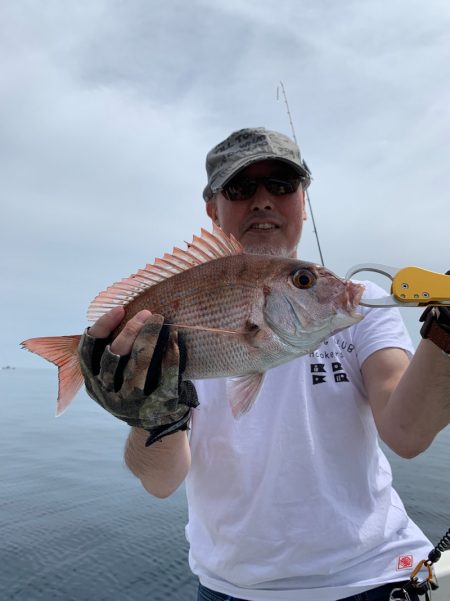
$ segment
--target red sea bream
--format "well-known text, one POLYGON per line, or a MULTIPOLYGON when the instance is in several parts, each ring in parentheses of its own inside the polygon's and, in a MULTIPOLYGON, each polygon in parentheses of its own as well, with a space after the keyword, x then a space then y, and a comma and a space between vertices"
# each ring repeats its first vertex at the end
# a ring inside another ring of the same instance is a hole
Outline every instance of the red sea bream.
MULTIPOLYGON (((293 258, 247 254, 236 238, 226 236, 217 226, 212 233, 203 230, 200 237, 195 236, 185 251, 177 248, 152 264, 101 292, 88 307, 88 318, 96 319, 118 305, 125 306, 125 317, 112 336, 116 337, 127 321, 143 308, 164 315, 166 327, 177 327, 186 344, 187 362, 183 378, 188 379, 226 377, 229 402, 235 417, 248 411, 255 400, 265 373, 268 369, 310 352, 332 334, 357 322, 363 317, 355 311, 363 292, 362 285, 341 279, 324 267, 293 258)), ((35 338, 24 341, 23 346, 57 365, 59 369, 59 389, 57 415, 65 409, 83 383, 78 357, 79 335, 57 337, 35 338)))

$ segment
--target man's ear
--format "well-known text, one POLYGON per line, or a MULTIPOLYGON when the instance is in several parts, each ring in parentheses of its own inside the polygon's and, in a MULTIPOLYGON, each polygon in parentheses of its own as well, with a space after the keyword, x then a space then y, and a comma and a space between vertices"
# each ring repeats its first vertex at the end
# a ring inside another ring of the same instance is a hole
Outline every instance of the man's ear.
POLYGON ((216 203, 214 199, 214 197, 206 202, 206 211, 211 220, 217 225, 219 225, 219 221, 218 219, 216 203))

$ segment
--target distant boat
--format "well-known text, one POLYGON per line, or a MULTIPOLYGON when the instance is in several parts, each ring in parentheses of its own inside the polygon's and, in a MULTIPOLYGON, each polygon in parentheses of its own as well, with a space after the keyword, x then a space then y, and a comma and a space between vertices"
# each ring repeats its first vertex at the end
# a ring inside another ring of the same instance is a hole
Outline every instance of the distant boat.
POLYGON ((5 370, 14 370, 15 368, 15 367, 8 365, 4 366, 0 369, 5 370))

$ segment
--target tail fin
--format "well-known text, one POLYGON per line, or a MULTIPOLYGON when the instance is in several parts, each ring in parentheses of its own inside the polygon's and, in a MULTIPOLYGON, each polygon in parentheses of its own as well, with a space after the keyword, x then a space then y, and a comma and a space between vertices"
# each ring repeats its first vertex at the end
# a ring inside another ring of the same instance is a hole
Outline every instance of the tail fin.
POLYGON ((82 385, 83 380, 78 357, 78 346, 81 338, 80 334, 71 336, 33 338, 22 342, 21 346, 55 364, 58 368, 58 394, 56 414, 58 416, 66 409, 82 385))

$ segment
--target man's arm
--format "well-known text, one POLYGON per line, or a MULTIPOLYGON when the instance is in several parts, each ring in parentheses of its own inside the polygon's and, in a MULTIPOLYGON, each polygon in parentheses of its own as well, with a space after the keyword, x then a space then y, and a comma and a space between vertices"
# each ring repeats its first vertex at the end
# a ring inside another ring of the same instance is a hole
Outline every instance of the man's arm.
POLYGON ((166 498, 176 490, 186 477, 190 467, 191 455, 186 431, 180 431, 170 435, 148 447, 144 446, 148 434, 144 429, 132 427, 125 448, 125 463, 133 474, 139 479, 146 490, 151 494, 160 498, 166 498))
MULTIPOLYGON (((125 463, 135 476, 139 478, 145 489, 151 494, 161 498, 167 497, 174 492, 185 478, 190 468, 190 450, 186 431, 179 431, 167 436, 148 447, 144 447, 149 434, 144 428, 132 427, 125 447, 125 463)), ((124 357, 129 354, 137 337, 151 313, 143 309, 127 322, 124 328, 111 344, 111 352, 124 357)), ((95 338, 107 338, 121 322, 124 316, 124 307, 117 307, 100 318, 90 329, 89 333, 95 338)))
POLYGON ((380 437, 392 450, 402 457, 411 458, 424 451, 430 445, 437 433, 450 423, 450 359, 435 344, 428 340, 422 340, 410 364, 405 351, 397 348, 388 348, 377 351, 367 358, 362 367, 362 373, 374 417, 380 437))

